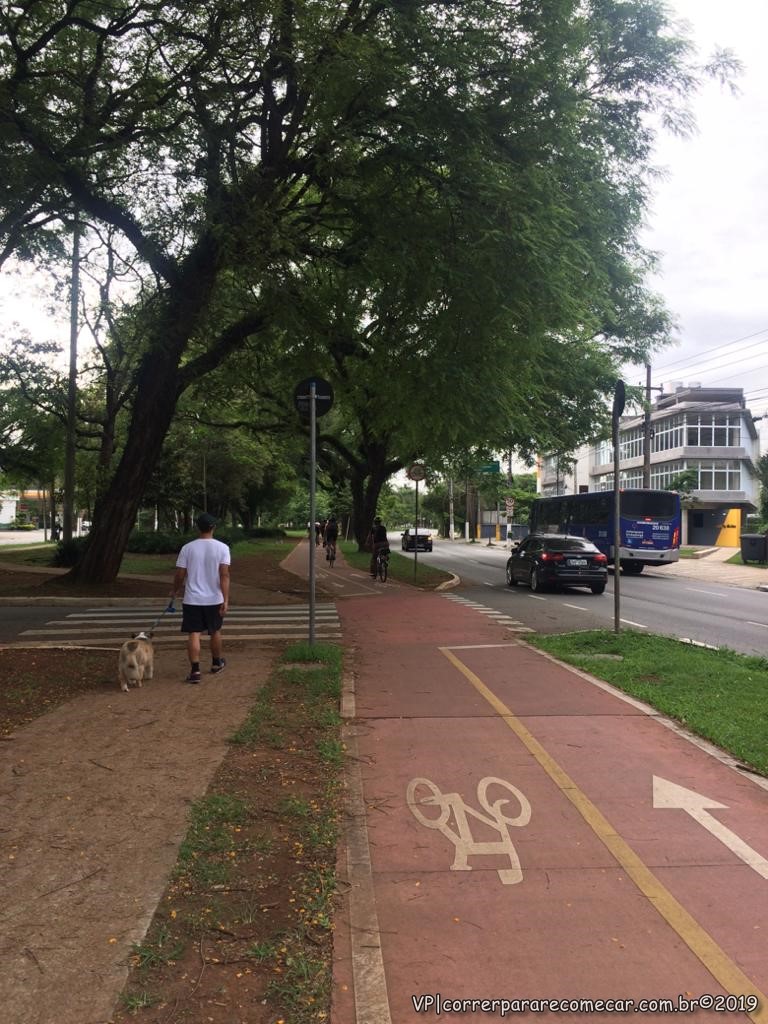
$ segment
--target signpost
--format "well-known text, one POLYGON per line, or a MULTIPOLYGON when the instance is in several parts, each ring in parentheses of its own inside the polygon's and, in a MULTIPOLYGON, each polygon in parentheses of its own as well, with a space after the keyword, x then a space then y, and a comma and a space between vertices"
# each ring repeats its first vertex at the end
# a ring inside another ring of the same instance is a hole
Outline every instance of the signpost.
POLYGON ((316 508, 316 419, 329 411, 333 404, 333 389, 328 382, 318 377, 310 377, 298 383, 294 390, 294 402, 296 410, 303 419, 309 419, 310 444, 310 518, 309 541, 309 646, 315 645, 315 557, 316 547, 315 530, 316 508))
POLYGON ((415 524, 414 547, 414 577, 417 572, 418 534, 418 489, 419 481, 424 479, 426 475, 426 470, 424 465, 420 463, 413 463, 409 468, 407 472, 408 477, 415 482, 415 524))
POLYGON ((620 544, 621 540, 620 519, 620 440, 619 421, 625 405, 625 386, 623 380, 619 379, 616 384, 612 412, 612 424, 614 455, 614 533, 613 540, 614 562, 614 633, 620 633, 620 544))

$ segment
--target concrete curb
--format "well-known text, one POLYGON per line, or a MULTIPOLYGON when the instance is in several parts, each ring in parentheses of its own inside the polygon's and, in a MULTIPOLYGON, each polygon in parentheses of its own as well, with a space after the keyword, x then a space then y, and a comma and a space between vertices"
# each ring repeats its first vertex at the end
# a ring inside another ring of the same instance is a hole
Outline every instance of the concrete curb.
POLYGON ((450 589, 452 589, 461 583, 461 579, 458 575, 451 573, 451 579, 447 580, 440 584, 435 588, 435 591, 444 591, 450 589))

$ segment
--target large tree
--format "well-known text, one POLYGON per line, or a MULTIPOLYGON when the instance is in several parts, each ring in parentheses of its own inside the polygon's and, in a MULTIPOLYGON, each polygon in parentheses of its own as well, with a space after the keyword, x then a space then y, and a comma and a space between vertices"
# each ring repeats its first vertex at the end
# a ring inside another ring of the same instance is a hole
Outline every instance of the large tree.
POLYGON ((603 331, 612 313, 610 297, 640 287, 643 265, 635 239, 646 196, 645 169, 653 136, 651 114, 672 115, 697 80, 686 42, 674 34, 657 0, 354 0, 305 3, 283 0, 30 0, 2 5, 0 21, 0 254, 36 255, 75 212, 94 228, 103 227, 142 263, 152 284, 137 313, 141 359, 136 367, 131 418, 120 461, 96 508, 90 546, 77 572, 88 581, 111 580, 181 394, 271 324, 281 301, 279 284, 303 265, 357 264, 364 268, 369 241, 370 196, 383 205, 400 201, 405 180, 416 221, 426 203, 428 230, 414 241, 391 237, 392 257, 404 270, 425 251, 439 261, 446 228, 455 219, 466 250, 498 235, 509 262, 506 275, 499 275, 493 246, 480 247, 489 261, 475 283, 496 312, 506 289, 510 331, 535 350, 543 338, 577 331, 582 338, 603 331), (432 230, 435 209, 441 209, 443 230, 432 230))

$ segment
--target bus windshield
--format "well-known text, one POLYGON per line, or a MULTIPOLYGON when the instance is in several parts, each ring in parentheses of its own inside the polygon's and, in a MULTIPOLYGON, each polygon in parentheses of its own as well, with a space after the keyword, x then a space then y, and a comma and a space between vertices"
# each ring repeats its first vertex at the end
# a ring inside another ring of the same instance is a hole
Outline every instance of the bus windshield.
POLYGON ((672 519, 678 514, 679 498, 677 494, 672 492, 632 490, 621 492, 620 499, 621 516, 628 518, 639 518, 650 517, 660 519, 672 519))

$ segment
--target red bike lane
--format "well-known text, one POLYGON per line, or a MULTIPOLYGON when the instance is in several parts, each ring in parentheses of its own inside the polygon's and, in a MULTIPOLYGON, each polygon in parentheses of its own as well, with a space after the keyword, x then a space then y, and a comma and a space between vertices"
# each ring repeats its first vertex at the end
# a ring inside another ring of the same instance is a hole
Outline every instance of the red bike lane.
POLYGON ((401 1024, 434 1016, 479 1020, 511 1019, 575 1021, 637 1017, 641 1000, 672 1000, 657 1020, 687 1012, 697 1021, 768 1021, 768 836, 768 792, 626 699, 520 643, 509 630, 479 613, 438 596, 397 590, 371 598, 339 601, 345 644, 355 648, 354 710, 347 729, 351 768, 348 842, 341 866, 349 887, 337 930, 333 1024, 401 1024), (611 1012, 596 1000, 634 1000, 634 1007, 611 1012), (580 1006, 546 1009, 542 1000, 588 1000, 580 1006))

